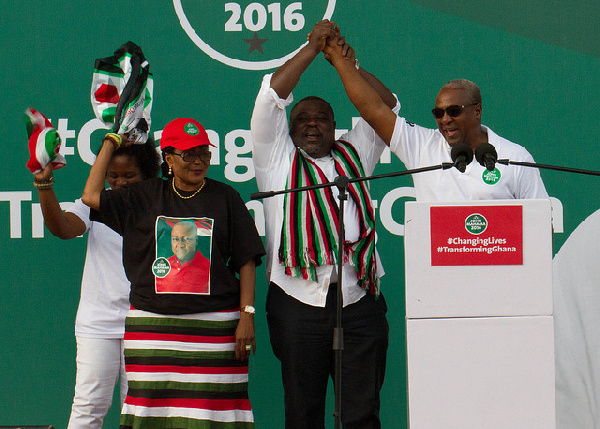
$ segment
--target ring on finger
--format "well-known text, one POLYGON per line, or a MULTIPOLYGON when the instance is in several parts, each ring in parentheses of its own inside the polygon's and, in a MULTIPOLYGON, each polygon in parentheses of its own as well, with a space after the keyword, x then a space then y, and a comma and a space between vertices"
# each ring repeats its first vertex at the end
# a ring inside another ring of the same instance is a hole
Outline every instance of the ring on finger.
POLYGON ((252 345, 251 344, 247 344, 245 347, 245 351, 246 349, 247 351, 252 349, 252 345))

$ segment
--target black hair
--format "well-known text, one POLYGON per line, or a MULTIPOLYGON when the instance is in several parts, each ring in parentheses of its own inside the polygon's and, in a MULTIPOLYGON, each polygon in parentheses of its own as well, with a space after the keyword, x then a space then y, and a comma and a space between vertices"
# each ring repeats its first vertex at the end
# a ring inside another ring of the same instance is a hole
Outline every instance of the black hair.
POLYGON ((124 147, 120 147, 114 151, 112 156, 126 156, 133 160, 139 168, 145 180, 156 177, 159 171, 159 158, 154 139, 150 137, 144 144, 134 144, 124 147))
POLYGON ((327 109, 331 116, 331 120, 334 121, 335 119, 333 110, 330 104, 325 100, 319 97, 315 96, 307 96, 296 103, 292 108, 290 112, 290 116, 291 118, 293 114, 297 107, 298 106, 302 103, 306 101, 317 101, 322 103, 326 105, 327 109))

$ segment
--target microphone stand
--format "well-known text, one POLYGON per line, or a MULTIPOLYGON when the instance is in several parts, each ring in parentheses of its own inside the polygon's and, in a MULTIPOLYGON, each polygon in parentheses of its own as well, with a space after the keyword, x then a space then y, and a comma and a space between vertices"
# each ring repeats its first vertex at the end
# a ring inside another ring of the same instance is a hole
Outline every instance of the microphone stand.
MULTIPOLYGON (((346 178, 350 184, 351 183, 389 177, 393 177, 416 174, 417 173, 441 169, 446 170, 456 165, 452 162, 443 162, 443 163, 436 165, 401 171, 351 179, 346 178)), ((250 200, 264 199, 283 194, 294 192, 299 192, 328 187, 336 186, 335 181, 321 184, 275 191, 264 191, 252 193, 250 195, 250 200)), ((497 162, 504 161, 502 160, 498 160, 497 162)))
POLYGON ((576 173, 589 175, 593 175, 600 176, 600 172, 598 171, 588 170, 568 167, 564 167, 551 165, 528 162, 513 161, 508 159, 499 159, 495 162, 505 165, 515 165, 532 167, 546 169, 576 173))
POLYGON ((457 163, 451 162, 444 162, 440 164, 403 171, 350 179, 344 176, 337 176, 334 181, 321 184, 277 191, 270 191, 251 193, 250 196, 251 200, 269 198, 276 195, 294 192, 300 192, 329 187, 336 186, 339 191, 338 219, 339 223, 338 230, 338 282, 336 294, 336 324, 333 335, 333 346, 335 362, 334 377, 335 411, 334 410, 335 424, 335 429, 339 429, 341 424, 342 394, 341 396, 342 379, 341 374, 342 362, 343 340, 342 314, 343 302, 342 288, 343 280, 343 271, 345 234, 344 221, 344 203, 347 199, 347 190, 350 183, 358 182, 382 178, 394 177, 441 169, 444 170, 452 168, 457 163))
MULTIPOLYGON (((454 162, 445 162, 435 165, 402 171, 350 179, 344 176, 337 176, 334 181, 316 185, 275 191, 267 191, 251 193, 249 197, 253 200, 269 198, 278 195, 293 192, 301 192, 328 187, 336 186, 339 190, 338 221, 339 219, 338 234, 338 287, 336 295, 336 324, 333 337, 333 348, 335 355, 335 377, 334 381, 335 409, 334 413, 335 421, 335 429, 339 429, 341 425, 341 374, 343 343, 342 313, 343 303, 342 288, 345 233, 344 224, 344 203, 347 199, 347 190, 350 183, 365 181, 390 177, 395 177, 442 169, 446 170, 458 165, 455 159, 454 162)), ((600 172, 596 171, 527 162, 512 161, 508 159, 498 159, 494 162, 506 165, 510 164, 591 175, 600 176, 600 172)))
POLYGON ((338 224, 338 283, 336 293, 336 324, 333 335, 334 365, 334 393, 335 397, 334 412, 335 429, 339 429, 341 422, 342 396, 341 390, 342 384, 341 370, 342 366, 343 339, 342 315, 343 301, 342 289, 343 279, 343 271, 345 234, 344 217, 344 203, 347 199, 347 189, 351 180, 344 176, 337 176, 334 181, 339 191, 338 224))

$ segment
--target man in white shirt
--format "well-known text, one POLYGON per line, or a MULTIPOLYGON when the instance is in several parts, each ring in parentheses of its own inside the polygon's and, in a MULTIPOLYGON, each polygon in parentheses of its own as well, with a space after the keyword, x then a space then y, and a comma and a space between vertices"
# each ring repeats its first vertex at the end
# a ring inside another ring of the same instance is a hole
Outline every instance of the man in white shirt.
MULTIPOLYGON (((418 126, 397 115, 385 103, 345 57, 334 38, 330 38, 325 51, 339 74, 350 99, 362 116, 375 130, 382 139, 409 169, 451 162, 450 149, 457 144, 466 144, 474 151, 482 142, 490 143, 495 147, 499 159, 533 162, 533 158, 526 149, 499 136, 486 126, 481 125, 482 102, 479 88, 473 82, 463 79, 454 80, 445 84, 439 92, 432 112, 438 125, 436 130, 418 126)), ((522 166, 496 164, 494 171, 489 171, 477 162, 470 162, 463 174, 456 169, 438 170, 413 175, 417 201, 453 201, 495 199, 544 199, 548 197, 538 169, 522 166)))
MULTIPOLYGON (((267 277, 270 283, 267 301, 267 317, 273 351, 281 362, 285 394, 286 428, 323 428, 326 392, 329 377, 334 375, 333 331, 335 324, 335 296, 339 274, 336 269, 337 235, 337 188, 325 188, 311 193, 289 193, 264 200, 267 247, 267 277)), ((363 120, 339 140, 335 141, 335 123, 330 105, 319 97, 307 97, 291 108, 289 129, 285 110, 294 100, 291 94, 303 73, 324 47, 326 38, 340 33, 332 22, 325 20, 315 25, 307 45, 274 73, 264 77, 256 102, 251 123, 256 180, 260 191, 277 190, 333 181, 338 175, 357 176, 370 175, 386 145, 363 120)), ((342 322, 344 337, 342 367, 342 422, 345 428, 379 428, 379 393, 384 379, 388 336, 385 301, 379 293, 379 277, 384 274, 375 248, 373 211, 366 183, 350 185, 344 216, 346 255, 342 276, 343 311, 342 322)), ((366 71, 357 70, 391 108, 396 106, 397 100, 384 85, 366 71)), ((352 48, 342 45, 345 56, 358 69, 352 48)))

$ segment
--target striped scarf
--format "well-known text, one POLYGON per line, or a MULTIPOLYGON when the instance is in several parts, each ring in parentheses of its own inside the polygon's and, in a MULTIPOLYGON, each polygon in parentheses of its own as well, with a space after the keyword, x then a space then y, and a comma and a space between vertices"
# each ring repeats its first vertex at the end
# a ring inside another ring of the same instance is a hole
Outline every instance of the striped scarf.
MULTIPOLYGON (((338 208, 331 187, 327 187, 310 191, 286 193, 284 203, 284 216, 279 253, 280 262, 284 265, 286 274, 295 277, 317 281, 316 267, 326 265, 336 265, 338 252, 338 231, 339 227, 338 208)), ((348 194, 355 204, 359 213, 359 240, 353 243, 346 242, 344 248, 344 262, 351 260, 356 269, 359 286, 377 296, 379 292, 379 281, 376 272, 374 213, 367 185, 364 181, 351 183, 348 187, 348 194)), ((310 186, 329 182, 322 170, 311 160, 305 157, 299 150, 295 150, 288 180, 288 188, 310 186)), ((349 178, 364 177, 364 171, 357 152, 348 142, 336 141, 331 151, 336 173, 349 178)))

